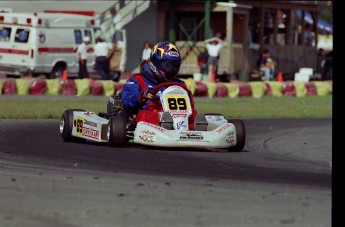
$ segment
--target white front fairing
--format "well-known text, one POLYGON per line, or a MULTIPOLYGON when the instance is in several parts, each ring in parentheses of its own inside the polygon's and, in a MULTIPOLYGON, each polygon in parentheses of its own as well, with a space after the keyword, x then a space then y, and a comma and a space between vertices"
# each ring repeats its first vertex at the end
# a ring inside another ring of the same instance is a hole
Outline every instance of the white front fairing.
POLYGON ((235 126, 230 123, 226 123, 218 127, 211 131, 191 131, 167 130, 159 126, 149 123, 140 121, 137 125, 137 127, 134 133, 134 143, 142 144, 146 145, 164 147, 192 147, 215 148, 228 148, 236 145, 237 141, 235 126))
POLYGON ((93 112, 75 111, 73 113, 73 123, 72 134, 73 136, 81 138, 98 142, 108 142, 106 135, 108 120, 100 117, 93 112))
POLYGON ((190 117, 192 113, 192 109, 189 97, 188 92, 179 86, 170 86, 163 91, 160 97, 161 102, 162 104, 163 110, 169 112, 171 115, 173 119, 173 126, 175 130, 184 131, 184 130, 188 130, 189 121, 189 117, 190 117))

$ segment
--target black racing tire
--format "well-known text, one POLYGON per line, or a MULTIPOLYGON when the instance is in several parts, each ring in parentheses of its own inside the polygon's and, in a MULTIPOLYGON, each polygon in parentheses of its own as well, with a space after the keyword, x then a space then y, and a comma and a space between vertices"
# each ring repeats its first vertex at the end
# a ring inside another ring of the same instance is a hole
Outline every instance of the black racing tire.
POLYGON ((230 123, 234 124, 236 132, 237 142, 237 143, 234 147, 230 147, 229 150, 229 151, 238 152, 243 151, 244 145, 245 147, 246 133, 245 126, 243 120, 239 119, 228 119, 228 123, 230 123))
POLYGON ((73 112, 76 111, 86 111, 82 109, 68 109, 66 110, 65 110, 60 120, 60 132, 61 136, 65 142, 79 141, 83 139, 77 138, 72 136, 73 122, 73 112))
POLYGON ((62 78, 63 72, 66 68, 66 65, 62 63, 59 63, 55 65, 52 70, 50 74, 48 79, 53 79, 62 78))
POLYGON ((113 147, 120 147, 125 146, 128 140, 127 139, 127 131, 126 127, 128 120, 124 115, 117 115, 111 117, 108 123, 107 136, 109 144, 113 147))

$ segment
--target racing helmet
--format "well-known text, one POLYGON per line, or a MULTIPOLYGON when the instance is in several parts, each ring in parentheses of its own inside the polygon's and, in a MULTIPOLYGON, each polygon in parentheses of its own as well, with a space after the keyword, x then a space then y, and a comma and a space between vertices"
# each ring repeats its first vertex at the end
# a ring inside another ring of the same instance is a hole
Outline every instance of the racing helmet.
POLYGON ((153 46, 150 56, 150 69, 153 75, 158 82, 162 82, 169 81, 175 79, 179 71, 181 63, 181 58, 180 53, 176 46, 168 42, 160 42, 153 46))

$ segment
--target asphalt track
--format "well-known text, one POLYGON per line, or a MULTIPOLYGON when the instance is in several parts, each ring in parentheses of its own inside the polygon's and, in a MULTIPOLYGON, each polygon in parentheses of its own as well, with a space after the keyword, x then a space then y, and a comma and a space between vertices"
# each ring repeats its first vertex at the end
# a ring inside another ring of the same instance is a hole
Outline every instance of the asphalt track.
POLYGON ((228 152, 220 150, 190 149, 161 149, 130 145, 124 148, 115 148, 93 143, 65 143, 59 136, 59 120, 0 120, 0 226, 177 226, 331 226, 332 130, 332 119, 286 119, 284 120, 244 120, 248 134, 244 152, 228 152))

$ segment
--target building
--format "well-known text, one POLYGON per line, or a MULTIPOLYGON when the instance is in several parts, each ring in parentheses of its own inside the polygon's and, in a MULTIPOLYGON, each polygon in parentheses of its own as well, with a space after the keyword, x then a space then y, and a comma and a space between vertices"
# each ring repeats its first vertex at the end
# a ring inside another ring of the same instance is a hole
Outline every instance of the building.
MULTIPOLYGON (((118 0, 114 1, 101 1, 105 4, 97 4, 98 9, 94 8, 99 17, 106 15, 106 19, 101 23, 107 23, 111 26, 109 37, 117 29, 126 29, 127 55, 126 72, 137 72, 141 56, 144 42, 149 41, 153 43, 166 40, 175 43, 180 49, 183 60, 180 71, 180 76, 189 76, 200 71, 198 63, 198 56, 205 52, 203 40, 217 34, 228 43, 221 51, 218 75, 228 79, 231 75, 245 75, 256 67, 256 60, 260 51, 264 48, 271 50, 272 56, 278 62, 277 69, 287 75, 296 72, 301 67, 310 67, 316 69, 317 46, 320 33, 325 33, 322 41, 332 33, 331 25, 319 21, 318 16, 319 7, 326 7, 330 1, 276 1, 272 0, 258 1, 240 0, 234 1, 196 0, 174 1, 158 1, 154 0, 140 1, 118 0), (308 47, 305 43, 310 34, 314 34, 314 39, 308 47), (309 23, 313 26, 305 26, 309 23)), ((31 4, 37 10, 68 10, 90 10, 97 2, 91 2, 79 7, 78 1, 71 2, 67 1, 63 4, 59 4, 47 2, 43 4, 33 1, 37 5, 31 4)), ((3 3, 0 7, 13 8, 13 12, 24 10, 23 4, 14 6, 3 3)), ((34 10, 29 7, 25 10, 34 10)))
POLYGON ((316 45, 318 41, 318 35, 321 30, 314 21, 318 21, 318 9, 325 6, 328 2, 310 1, 241 1, 231 2, 209 1, 157 1, 157 14, 158 40, 169 40, 175 43, 180 48, 183 61, 180 72, 183 75, 190 75, 200 70, 197 61, 198 55, 205 51, 203 41, 207 38, 216 35, 220 36, 228 45, 221 50, 218 74, 222 75, 240 74, 244 72, 248 72, 256 68, 256 60, 261 49, 266 48, 270 50, 273 58, 278 62, 277 69, 285 74, 292 74, 302 67, 310 67, 316 69, 317 55, 316 45), (307 46, 306 41, 310 34, 314 34, 314 39, 307 46))

